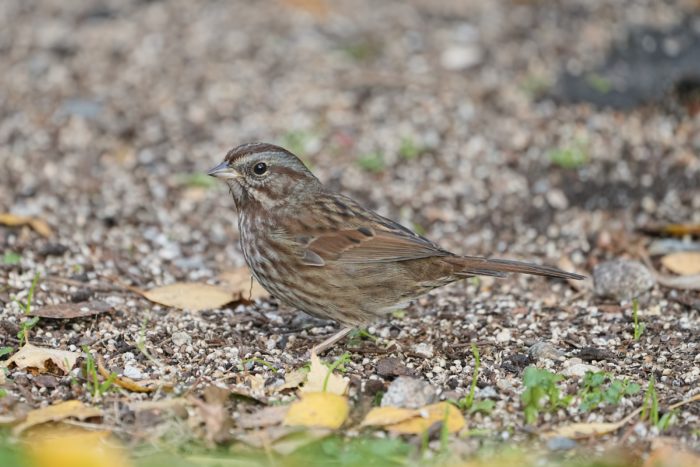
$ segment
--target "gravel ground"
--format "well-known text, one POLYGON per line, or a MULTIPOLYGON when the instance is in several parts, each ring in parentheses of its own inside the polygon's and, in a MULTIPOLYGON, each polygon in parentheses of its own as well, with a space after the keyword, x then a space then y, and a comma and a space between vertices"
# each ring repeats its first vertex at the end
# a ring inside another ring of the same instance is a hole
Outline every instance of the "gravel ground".
MULTIPOLYGON (((144 289, 178 281, 213 281, 219 272, 243 264, 232 200, 223 186, 211 185, 199 175, 220 161, 227 149, 242 142, 262 140, 281 144, 303 156, 322 181, 457 252, 508 257, 557 264, 566 257, 575 269, 590 275, 603 260, 638 257, 638 247, 649 239, 634 230, 649 223, 700 223, 700 121, 679 102, 621 112, 536 98, 565 70, 577 72, 601 62, 610 46, 635 26, 666 27, 698 12, 696 2, 614 1, 589 2, 465 1, 229 2, 219 1, 1 1, 0 5, 0 211, 43 218, 57 233, 48 240, 27 229, 0 227, 0 248, 22 255, 18 264, 0 265, 0 344, 14 346, 23 311, 13 298, 25 299, 36 271, 43 275, 33 306, 101 298, 116 311, 82 320, 41 321, 30 336, 33 344, 75 350, 86 344, 114 370, 138 378, 176 381, 176 391, 197 392, 213 382, 231 382, 243 367, 272 387, 307 361, 306 350, 336 329, 266 299, 254 305, 192 313, 156 306, 124 288, 124 284, 144 289), (560 154, 582 153, 585 161, 572 170, 552 161, 560 154), (141 335, 156 364, 137 349, 141 335), (251 356, 263 359, 278 370, 250 361, 251 356)), ((664 407, 700 393, 698 292, 678 292, 657 285, 643 297, 639 317, 647 326, 640 340, 633 341, 630 301, 609 302, 564 283, 535 277, 463 282, 440 290, 411 305, 405 315, 378 322, 368 329, 378 340, 356 339, 348 344, 352 361, 348 366, 353 398, 383 391, 397 375, 408 374, 428 380, 445 399, 462 397, 474 371, 470 343, 477 342, 483 359, 478 393, 497 401, 490 416, 474 415, 468 424, 496 439, 530 440, 519 404, 523 368, 534 363, 560 373, 583 362, 645 386, 653 374, 664 407), (552 343, 556 358, 539 360, 528 351, 538 342, 552 343)), ((10 411, 83 396, 68 377, 40 378, 14 370, 3 405, 10 411)), ((580 414, 574 408, 543 416, 536 431, 572 421, 616 421, 642 403, 642 393, 609 410, 580 414)), ((677 423, 663 434, 699 450, 700 404, 682 407, 677 423)), ((601 449, 622 443, 646 448, 659 431, 634 423, 610 436, 585 442, 601 449)), ((112 423, 134 423, 114 408, 112 423)), ((125 396, 110 396, 104 406, 116 407, 125 396)), ((165 397, 158 395, 128 395, 131 400, 165 397)), ((337 357, 346 349, 339 345, 330 354, 337 357)))

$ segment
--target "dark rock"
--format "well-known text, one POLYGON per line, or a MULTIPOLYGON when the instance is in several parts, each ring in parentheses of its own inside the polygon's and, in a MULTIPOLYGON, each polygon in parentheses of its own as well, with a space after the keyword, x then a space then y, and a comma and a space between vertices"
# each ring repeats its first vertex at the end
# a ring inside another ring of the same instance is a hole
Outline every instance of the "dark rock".
POLYGON ((94 292, 90 289, 82 288, 70 294, 70 300, 74 303, 78 303, 87 301, 93 296, 94 292))
POLYGON ((387 357, 379 360, 376 365, 376 370, 377 374, 383 377, 387 377, 406 376, 411 374, 411 372, 399 358, 393 357, 387 357))
POLYGON ((56 243, 48 243, 43 245, 39 251, 38 254, 45 257, 52 256, 61 256, 68 251, 68 247, 64 245, 56 243))
POLYGON ((579 350, 578 357, 587 362, 593 361, 614 360, 616 359, 616 355, 612 352, 608 350, 594 347, 585 347, 579 350))

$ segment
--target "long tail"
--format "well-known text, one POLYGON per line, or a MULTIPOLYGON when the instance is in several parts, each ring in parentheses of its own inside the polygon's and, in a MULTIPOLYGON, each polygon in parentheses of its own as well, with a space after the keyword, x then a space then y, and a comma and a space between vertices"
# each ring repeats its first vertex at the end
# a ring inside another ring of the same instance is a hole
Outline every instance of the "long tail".
POLYGON ((456 266, 455 274, 468 276, 479 275, 485 276, 504 277, 506 273, 518 273, 567 279, 582 280, 586 276, 568 272, 552 267, 517 261, 509 260, 467 256, 445 258, 456 266))

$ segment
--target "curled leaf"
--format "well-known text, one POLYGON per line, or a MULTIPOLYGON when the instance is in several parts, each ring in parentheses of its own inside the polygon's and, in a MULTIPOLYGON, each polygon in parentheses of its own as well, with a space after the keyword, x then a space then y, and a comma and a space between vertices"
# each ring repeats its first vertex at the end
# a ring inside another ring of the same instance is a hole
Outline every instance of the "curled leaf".
POLYGON ((12 227, 28 226, 44 237, 48 238, 53 236, 53 231, 44 220, 38 218, 26 216, 22 216, 6 213, 0 213, 0 224, 12 227))
POLYGON ((107 303, 102 301, 89 301, 91 302, 69 303, 65 303, 47 306, 31 311, 30 315, 44 318, 55 319, 71 319, 97 315, 111 311, 113 307, 107 303))
POLYGON ((207 309, 217 309, 233 301, 235 297, 227 290, 217 286, 201 283, 176 283, 141 292, 143 296, 149 300, 166 306, 194 311, 199 311, 207 309))
POLYGON ((30 411, 24 420, 13 428, 13 434, 18 435, 29 428, 38 425, 49 422, 54 422, 70 418, 75 418, 82 420, 89 418, 101 416, 101 411, 95 407, 88 406, 77 400, 69 400, 45 407, 30 411))
POLYGON ((4 364, 8 367, 14 365, 20 369, 27 369, 32 370, 38 373, 53 372, 59 369, 63 374, 67 374, 75 365, 80 353, 76 352, 33 346, 32 344, 26 344, 4 364))

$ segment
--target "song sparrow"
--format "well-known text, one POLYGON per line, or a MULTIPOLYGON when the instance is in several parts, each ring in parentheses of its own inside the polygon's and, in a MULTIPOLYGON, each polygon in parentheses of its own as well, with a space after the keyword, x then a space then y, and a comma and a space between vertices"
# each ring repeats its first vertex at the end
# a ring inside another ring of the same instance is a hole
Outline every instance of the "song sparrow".
POLYGON ((515 261, 456 255, 393 221, 361 206, 351 199, 326 188, 294 154, 280 147, 263 143, 253 143, 239 146, 229 151, 222 163, 210 170, 208 174, 225 180, 229 187, 239 214, 239 227, 244 257, 254 276, 262 286, 282 302, 319 318, 335 320, 345 326, 341 331, 314 348, 318 354, 330 347, 358 325, 363 325, 436 288, 472 276, 480 275, 501 277, 508 272, 581 280, 582 276, 550 267, 515 261))

